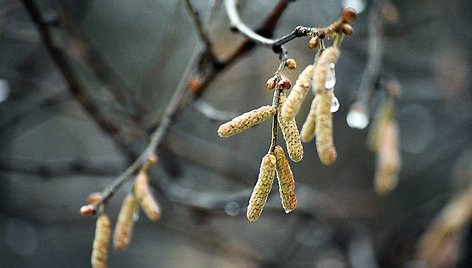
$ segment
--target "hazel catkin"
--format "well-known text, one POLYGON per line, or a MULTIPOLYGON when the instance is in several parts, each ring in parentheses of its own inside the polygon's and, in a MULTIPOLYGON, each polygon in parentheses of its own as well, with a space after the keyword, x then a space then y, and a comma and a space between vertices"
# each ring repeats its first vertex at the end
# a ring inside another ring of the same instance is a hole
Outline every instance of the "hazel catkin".
POLYGON ((247 209, 247 217, 249 221, 256 221, 261 214, 265 204, 268 196, 271 190, 274 178, 276 166, 276 157, 271 154, 266 154, 262 159, 258 179, 256 184, 251 195, 247 209))
POLYGON ((309 64, 300 74, 294 86, 283 105, 281 113, 283 118, 288 119, 293 119, 297 115, 302 104, 310 87, 313 74, 314 66, 309 64))
POLYGON ((293 118, 288 120, 283 118, 281 110, 284 103, 286 99, 284 92, 280 92, 278 107, 278 113, 277 111, 279 125, 282 131, 283 136, 286 142, 286 146, 288 151, 289 156, 292 160, 296 162, 300 161, 303 157, 303 146, 300 139, 300 135, 297 127, 296 122, 293 118))
POLYGON ((149 178, 147 172, 143 170, 141 170, 136 177, 134 181, 134 188, 133 186, 135 196, 137 199, 142 209, 148 218, 153 221, 157 221, 160 217, 161 213, 161 210, 159 205, 155 199, 153 195, 149 186, 149 178))
POLYGON ((312 101, 311 105, 310 110, 303 125, 301 129, 300 134, 301 141, 306 143, 311 141, 315 136, 316 122, 316 107, 318 102, 318 98, 316 94, 314 98, 312 101))
POLYGON ((91 263, 93 268, 103 268, 107 267, 107 263, 108 251, 110 241, 111 231, 111 224, 110 220, 106 214, 102 213, 102 214, 98 216, 96 224, 95 237, 93 243, 93 249, 91 259, 91 263))
POLYGON ((114 232, 113 241, 113 245, 115 249, 121 251, 127 247, 131 240, 133 230, 134 222, 134 216, 137 211, 138 206, 138 202, 133 193, 129 193, 124 199, 121 207, 115 227, 114 232))
POLYGON ((263 106, 259 108, 245 113, 235 118, 228 122, 223 124, 219 127, 217 132, 220 137, 229 137, 233 135, 241 132, 274 116, 276 112, 275 108, 271 106, 267 105, 268 106, 263 106))
POLYGON ((401 165, 401 159, 398 144, 398 128, 396 123, 393 119, 384 123, 378 133, 379 137, 377 156, 376 172, 374 182, 375 189, 378 194, 384 195, 390 193, 396 186, 398 182, 398 175, 401 165))
POLYGON ((295 183, 293 174, 288 161, 286 157, 283 149, 281 146, 277 145, 274 150, 274 155, 276 159, 276 170, 279 186, 279 190, 282 206, 287 214, 297 207, 297 200, 295 190, 295 183))
POLYGON ((333 90, 324 90, 319 93, 319 100, 316 106, 316 125, 315 129, 316 137, 316 145, 319 157, 322 163, 326 165, 329 165, 335 162, 337 157, 336 149, 335 149, 333 141, 333 129, 331 108, 333 96, 333 90))

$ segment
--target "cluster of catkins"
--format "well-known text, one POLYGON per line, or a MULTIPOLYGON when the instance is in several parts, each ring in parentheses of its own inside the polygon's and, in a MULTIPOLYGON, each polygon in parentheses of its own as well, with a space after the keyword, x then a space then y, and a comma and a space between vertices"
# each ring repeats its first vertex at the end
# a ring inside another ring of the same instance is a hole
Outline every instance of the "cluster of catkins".
MULTIPOLYGON (((334 65, 338 60, 340 53, 339 48, 335 46, 325 48, 320 45, 318 55, 314 64, 309 65, 302 71, 288 97, 286 92, 291 86, 289 80, 278 72, 266 82, 267 89, 273 89, 277 86, 274 98, 273 105, 267 105, 243 114, 220 126, 217 133, 222 137, 228 137, 241 132, 253 126, 270 118, 279 126, 282 132, 290 159, 296 163, 303 158, 303 149, 302 142, 308 142, 316 137, 316 146, 321 162, 327 165, 334 163, 336 159, 336 152, 333 141, 332 107, 336 104, 337 100, 334 95, 334 65), (295 119, 310 88, 315 96, 312 102, 310 111, 299 134, 295 119)), ((273 143, 268 152, 262 159, 258 180, 249 201, 247 212, 247 217, 251 222, 258 219, 262 211, 272 187, 275 172, 277 175, 282 206, 287 213, 295 209, 297 203, 294 178, 283 148, 273 143)), ((294 69, 296 64, 290 59, 285 62, 289 69, 294 69)))
MULTIPOLYGON (((151 165, 156 163, 157 159, 153 154, 149 159, 147 163, 142 166, 134 180, 133 186, 133 190, 127 194, 123 201, 117 220, 113 234, 113 247, 119 251, 123 250, 130 244, 135 220, 139 212, 138 207, 139 205, 148 218, 153 221, 157 221, 160 217, 161 211, 160 207, 153 195, 150 188, 148 170, 151 165)), ((105 208, 103 204, 99 206, 99 214, 96 222, 95 237, 93 243, 93 249, 91 259, 92 268, 102 268, 107 266, 108 248, 109 250, 111 235, 111 222, 108 216, 105 212, 105 208)), ((88 196, 87 201, 88 205, 81 207, 81 215, 88 216, 95 213, 95 208, 99 201, 103 198, 101 193, 93 193, 88 196)))

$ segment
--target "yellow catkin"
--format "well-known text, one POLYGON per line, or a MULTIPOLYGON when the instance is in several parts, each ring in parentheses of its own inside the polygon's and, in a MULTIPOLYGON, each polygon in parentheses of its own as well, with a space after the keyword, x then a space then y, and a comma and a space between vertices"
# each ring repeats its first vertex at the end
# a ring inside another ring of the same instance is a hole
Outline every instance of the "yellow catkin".
POLYGON ((315 97, 312 101, 311 105, 310 110, 304 123, 301 129, 300 135, 301 139, 301 141, 306 143, 311 141, 315 136, 316 120, 316 107, 318 102, 318 98, 316 94, 315 97))
POLYGON ((96 224, 95 237, 93 243, 93 249, 92 253, 91 262, 93 268, 103 268, 107 267, 107 263, 108 251, 110 241, 111 233, 111 224, 110 220, 106 214, 102 214, 98 216, 96 224))
POLYGON ((447 246, 448 239, 453 239, 454 235, 470 223, 472 216, 472 184, 470 184, 463 192, 459 193, 451 200, 450 200, 435 219, 426 232, 421 237, 419 245, 419 257, 429 266, 426 267, 433 267, 429 264, 435 263, 435 260, 441 257, 442 253, 447 246))
POLYGON ((322 90, 318 95, 319 100, 316 106, 316 126, 315 130, 316 136, 316 145, 319 157, 322 163, 326 165, 329 165, 335 162, 337 157, 336 149, 335 149, 333 141, 333 131, 332 114, 330 110, 332 102, 333 94, 333 90, 322 90))
POLYGON ((296 162, 300 161, 303 157, 303 147, 300 139, 300 135, 294 118, 287 120, 281 116, 281 109, 286 99, 284 92, 280 92, 278 108, 278 121, 284 138, 286 142, 286 146, 288 151, 289 156, 292 160, 296 162))
POLYGON ((300 74, 294 86, 286 100, 282 108, 282 117, 288 120, 295 118, 299 111, 300 107, 304 100, 310 87, 313 75, 314 65, 308 65, 300 74))
POLYGON ((270 154, 266 154, 262 159, 258 179, 251 196, 249 202, 247 209, 247 217, 249 221, 256 221, 261 214, 264 206, 267 200, 267 198, 271 190, 274 178, 276 166, 276 157, 270 154))
POLYGON ((393 120, 389 120, 384 123, 381 129, 379 129, 377 159, 376 173, 374 181, 375 189, 378 194, 384 195, 389 193, 396 187, 398 180, 398 175, 401 165, 401 159, 399 151, 398 134, 398 128, 396 122, 393 120))
POLYGON ((318 58, 313 71, 312 85, 312 89, 315 94, 318 94, 325 90, 325 85, 326 81, 329 71, 329 65, 332 63, 336 63, 340 55, 340 50, 336 47, 332 46, 325 49, 322 54, 318 58))
POLYGON ((123 201, 114 230, 113 245, 115 249, 121 251, 127 247, 131 240, 133 230, 134 222, 134 216, 137 211, 138 206, 138 202, 133 193, 129 193, 123 201))
POLYGON ((379 109, 375 118, 370 127, 367 140, 367 144, 368 148, 372 151, 377 151, 381 142, 379 133, 386 123, 393 120, 394 114, 394 103, 392 99, 383 104, 379 109))
POLYGON ((149 180, 148 175, 145 170, 141 170, 136 177, 134 183, 134 193, 142 209, 148 218, 153 221, 157 221, 160 217, 161 213, 160 207, 151 192, 149 185, 149 180))
POLYGON ((275 115, 276 111, 274 107, 267 105, 269 106, 263 106, 259 108, 245 113, 220 126, 218 129, 218 135, 221 137, 229 137, 233 135, 241 132, 272 117, 275 115))
POLYGON ((297 205, 297 201, 295 189, 295 183, 293 174, 288 161, 286 157, 283 149, 281 146, 277 145, 274 150, 274 155, 276 158, 276 169, 279 186, 279 190, 282 203, 282 205, 286 213, 288 213, 295 209, 297 205))

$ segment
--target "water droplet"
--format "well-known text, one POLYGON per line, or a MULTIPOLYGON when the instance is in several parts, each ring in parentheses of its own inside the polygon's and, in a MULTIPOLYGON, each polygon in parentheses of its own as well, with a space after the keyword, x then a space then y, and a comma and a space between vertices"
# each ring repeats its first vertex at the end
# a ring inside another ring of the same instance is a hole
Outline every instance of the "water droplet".
POLYGON ((362 13, 365 9, 366 4, 365 1, 366 0, 344 0, 342 1, 342 5, 345 9, 347 7, 351 7, 355 9, 357 13, 358 14, 362 13))
POLYGON ((335 66, 334 62, 329 65, 329 68, 330 70, 325 83, 325 87, 326 89, 330 89, 334 87, 336 83, 335 66))
POLYGON ((10 91, 10 86, 8 81, 4 79, 0 79, 0 102, 7 100, 10 95, 11 89, 10 91))
POLYGON ((236 216, 240 213, 241 209, 238 203, 234 201, 229 201, 225 206, 225 211, 227 215, 232 216, 236 216))
POLYGON ((330 109, 331 113, 334 113, 338 111, 340 107, 340 104, 338 99, 334 96, 333 96, 331 108, 330 109))
POLYGON ((369 121, 369 119, 367 115, 363 112, 356 109, 352 109, 348 114, 346 120, 347 120, 347 124, 352 128, 363 129, 368 125, 369 121))

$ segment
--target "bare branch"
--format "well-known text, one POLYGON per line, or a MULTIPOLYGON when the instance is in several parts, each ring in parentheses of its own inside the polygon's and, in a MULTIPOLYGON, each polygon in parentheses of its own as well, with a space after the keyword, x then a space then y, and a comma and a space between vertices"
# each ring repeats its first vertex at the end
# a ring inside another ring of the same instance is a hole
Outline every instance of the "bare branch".
MULTIPOLYGON (((43 43, 46 47, 56 65, 59 69, 68 84, 70 89, 76 97, 79 102, 83 107, 95 120, 98 124, 100 128, 110 135, 121 150, 128 158, 132 158, 133 154, 128 147, 127 136, 123 131, 122 126, 102 113, 98 105, 94 101, 92 97, 87 94, 67 60, 66 56, 58 45, 54 41, 48 25, 44 22, 39 9, 33 0, 22 0, 22 2, 39 31, 43 43)), ((127 114, 121 114, 122 118, 127 118, 127 114)), ((129 122, 133 122, 130 119, 129 122)))

